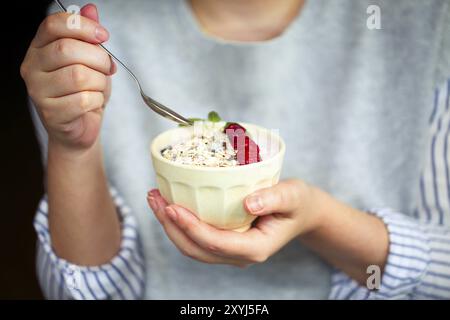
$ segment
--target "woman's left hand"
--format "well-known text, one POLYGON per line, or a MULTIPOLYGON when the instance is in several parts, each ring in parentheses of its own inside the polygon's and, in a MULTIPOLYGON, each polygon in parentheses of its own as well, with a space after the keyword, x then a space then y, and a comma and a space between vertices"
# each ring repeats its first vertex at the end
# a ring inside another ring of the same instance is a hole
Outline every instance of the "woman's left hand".
POLYGON ((265 261, 290 241, 300 235, 312 231, 319 226, 319 210, 315 210, 319 193, 315 192, 314 188, 299 180, 291 180, 282 182, 272 187, 259 190, 245 199, 244 206, 249 213, 259 217, 252 228, 242 233, 218 229, 201 221, 190 211, 180 206, 167 204, 157 189, 150 191, 147 199, 149 204, 168 236, 178 249, 186 256, 205 263, 216 264, 227 264, 242 267, 265 261))

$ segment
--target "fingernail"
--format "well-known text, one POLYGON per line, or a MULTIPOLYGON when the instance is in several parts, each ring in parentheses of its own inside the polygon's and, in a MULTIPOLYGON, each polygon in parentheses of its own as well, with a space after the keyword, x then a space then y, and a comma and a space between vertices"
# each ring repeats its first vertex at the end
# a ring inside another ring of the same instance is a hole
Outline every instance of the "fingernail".
POLYGON ((116 73, 117 69, 117 67, 114 61, 111 59, 111 65, 110 74, 112 75, 116 73))
POLYGON ((171 208, 170 207, 166 207, 165 210, 166 213, 172 221, 176 222, 178 217, 177 212, 171 208))
POLYGON ((255 213, 259 212, 264 208, 262 199, 260 196, 254 195, 256 196, 251 196, 248 198, 247 199, 247 206, 250 210, 251 212, 255 213))
POLYGON ((109 32, 103 27, 102 26, 98 26, 95 31, 95 35, 98 41, 99 40, 101 42, 108 40, 109 36, 109 32))
POLYGON ((159 195, 159 190, 157 189, 152 189, 150 192, 151 194, 155 196, 159 195))
POLYGON ((154 211, 157 207, 156 202, 154 197, 150 196, 149 195, 148 199, 150 206, 154 211))

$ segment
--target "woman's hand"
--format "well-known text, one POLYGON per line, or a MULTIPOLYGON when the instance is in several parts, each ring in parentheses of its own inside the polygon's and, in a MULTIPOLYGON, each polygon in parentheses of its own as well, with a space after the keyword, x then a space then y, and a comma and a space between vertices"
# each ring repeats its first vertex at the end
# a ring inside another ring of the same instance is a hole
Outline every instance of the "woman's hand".
POLYGON ((274 187, 259 190, 245 199, 245 208, 249 213, 259 217, 252 228, 246 232, 240 233, 232 231, 220 230, 200 221, 197 217, 185 208, 175 205, 168 205, 157 190, 150 191, 148 195, 148 202, 168 236, 175 245, 184 255, 203 262, 213 264, 228 264, 243 267, 253 264, 263 262, 283 247, 291 240, 302 234, 305 234, 317 228, 320 219, 318 210, 314 210, 317 197, 315 189, 298 180, 282 181, 274 187))
POLYGON ((109 34, 98 22, 98 14, 95 5, 87 5, 81 9, 81 21, 80 28, 68 28, 67 22, 70 15, 66 13, 59 13, 51 15, 44 20, 31 44, 21 67, 21 74, 25 82, 30 96, 34 102, 41 119, 49 135, 49 145, 55 144, 69 150, 90 148, 96 140, 99 132, 103 110, 110 94, 110 76, 115 73, 116 68, 110 57, 97 45, 108 40, 109 34))
POLYGON ((73 263, 83 265, 100 265, 109 261, 120 250, 121 232, 120 223, 109 190, 102 159, 102 150, 98 139, 104 107, 110 95, 110 78, 116 69, 110 58, 98 45, 108 39, 108 33, 98 22, 98 14, 95 5, 86 5, 81 9, 80 28, 69 28, 67 23, 70 15, 66 13, 53 14, 43 21, 29 48, 20 70, 40 118, 48 133, 48 157, 46 173, 49 215, 48 215, 52 246, 58 256, 73 263))

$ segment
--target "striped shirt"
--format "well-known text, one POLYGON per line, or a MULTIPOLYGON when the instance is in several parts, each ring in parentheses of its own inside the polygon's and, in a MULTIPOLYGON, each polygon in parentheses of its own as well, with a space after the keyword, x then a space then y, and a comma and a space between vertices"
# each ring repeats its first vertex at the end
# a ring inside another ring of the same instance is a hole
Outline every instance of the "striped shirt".
POLYGON ((95 267, 78 266, 58 257, 51 248, 51 240, 48 227, 48 208, 47 197, 43 198, 38 208, 34 221, 34 226, 38 236, 37 261, 37 272, 39 281, 45 295, 49 299, 78 299, 82 300, 89 299, 138 299, 142 297, 144 290, 145 268, 142 251, 142 247, 140 243, 135 220, 115 189, 111 189, 111 193, 121 219, 122 239, 119 253, 113 258, 109 264, 95 267))
MULTIPOLYGON (((373 209, 368 212, 381 218, 387 226, 390 239, 389 253, 379 290, 369 290, 338 270, 333 275, 330 299, 450 299, 450 163, 449 159, 450 137, 450 79, 440 87, 436 88, 433 111, 430 117, 430 138, 427 158, 419 183, 418 205, 413 218, 387 208, 373 209)), ((40 203, 34 222, 34 226, 38 235, 37 271, 40 283, 46 297, 52 299, 142 299, 145 286, 145 266, 135 220, 127 206, 115 190, 110 189, 122 221, 122 241, 120 251, 114 259, 108 264, 96 267, 85 267, 72 264, 60 258, 53 252, 48 227, 48 205, 45 196, 40 203)))
POLYGON ((380 289, 376 291, 370 291, 342 273, 336 272, 333 277, 333 285, 330 295, 331 299, 450 299, 450 164, 449 159, 450 113, 449 99, 450 93, 450 78, 440 87, 436 88, 433 104, 433 110, 429 120, 430 130, 429 146, 425 164, 419 181, 417 206, 414 219, 405 215, 387 208, 375 209, 370 211, 381 218, 387 226, 390 239, 389 252, 386 266, 383 275, 380 289))
MULTIPOLYGON (((380 289, 376 291, 372 291, 360 285, 342 272, 337 271, 333 276, 333 283, 330 299, 450 299, 450 164, 449 160, 450 140, 450 108, 449 104, 450 78, 444 85, 436 89, 433 112, 430 116, 430 133, 429 154, 419 182, 419 203, 414 219, 388 208, 374 209, 369 211, 382 219, 388 228, 390 240, 389 253, 380 289)), ((34 221, 34 226, 39 237, 37 259, 37 270, 40 283, 45 295, 49 299, 138 299, 143 297, 145 276, 146 271, 135 220, 119 195, 113 188, 111 192, 122 221, 122 242, 120 251, 114 259, 108 264, 96 267, 84 267, 72 264, 60 258, 53 252, 48 227, 48 206, 46 196, 42 199, 34 221)))

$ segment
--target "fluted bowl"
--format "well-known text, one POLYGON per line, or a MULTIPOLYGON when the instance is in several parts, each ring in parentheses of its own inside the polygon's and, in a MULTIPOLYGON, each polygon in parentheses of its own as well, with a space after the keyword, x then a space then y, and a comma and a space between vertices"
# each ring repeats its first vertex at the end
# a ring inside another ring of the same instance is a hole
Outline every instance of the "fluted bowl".
POLYGON ((248 230, 255 217, 245 211, 243 202, 246 196, 259 189, 269 187, 278 183, 282 166, 285 150, 285 143, 274 130, 269 130, 252 124, 243 124, 255 142, 260 146, 262 162, 232 167, 207 167, 179 164, 164 158, 161 154, 161 150, 170 145, 189 139, 193 133, 194 127, 175 128, 162 133, 153 140, 151 147, 152 161, 156 176, 156 181, 162 196, 171 204, 177 204, 190 210, 201 220, 220 229, 234 230, 240 232, 248 230))

